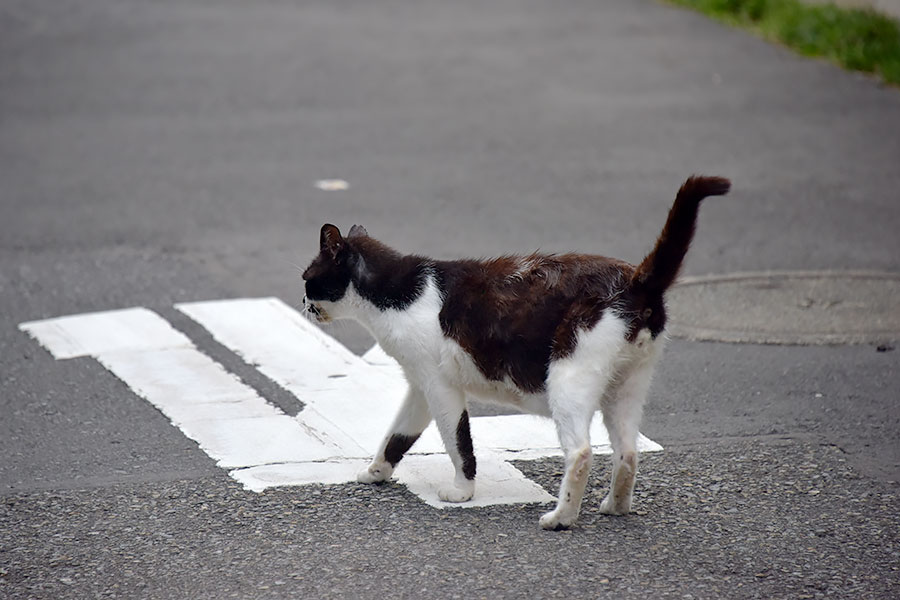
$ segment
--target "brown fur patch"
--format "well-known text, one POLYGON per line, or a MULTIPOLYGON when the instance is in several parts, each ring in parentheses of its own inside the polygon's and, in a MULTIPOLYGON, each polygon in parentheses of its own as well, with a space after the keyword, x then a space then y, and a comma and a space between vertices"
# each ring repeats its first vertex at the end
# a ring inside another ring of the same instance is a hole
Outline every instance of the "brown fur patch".
POLYGON ((467 351, 486 378, 497 381, 508 377, 523 390, 533 392, 543 389, 550 361, 568 355, 574 348, 577 330, 593 327, 606 310, 616 309, 628 312, 627 299, 623 296, 634 267, 624 262, 603 257, 576 254, 556 255, 535 255, 523 257, 503 257, 486 261, 435 262, 435 269, 444 299, 440 320, 443 333, 456 341, 467 351))

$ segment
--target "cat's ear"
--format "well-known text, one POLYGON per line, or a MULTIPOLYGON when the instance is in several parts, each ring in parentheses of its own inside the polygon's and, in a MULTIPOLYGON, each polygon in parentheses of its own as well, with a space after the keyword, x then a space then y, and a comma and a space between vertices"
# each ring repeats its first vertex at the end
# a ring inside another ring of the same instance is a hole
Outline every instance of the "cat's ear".
POLYGON ((354 224, 350 229, 347 236, 348 238, 357 237, 368 237, 368 233, 366 229, 362 226, 354 224))
POLYGON ((324 224, 320 233, 320 251, 327 254, 333 259, 337 257, 344 245, 344 241, 338 228, 331 224, 324 224))

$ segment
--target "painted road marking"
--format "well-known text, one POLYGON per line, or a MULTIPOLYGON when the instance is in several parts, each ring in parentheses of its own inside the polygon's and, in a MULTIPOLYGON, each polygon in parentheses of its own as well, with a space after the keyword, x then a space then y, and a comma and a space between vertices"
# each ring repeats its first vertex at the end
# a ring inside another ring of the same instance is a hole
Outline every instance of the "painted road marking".
POLYGON ((264 400, 253 390, 193 346, 191 342, 157 314, 142 308, 81 315, 21 324, 20 328, 36 338, 58 359, 91 355, 136 392, 155 406, 223 468, 234 468, 273 463, 310 460, 323 460, 344 455, 343 447, 319 436, 314 436, 297 422, 264 400))
MULTIPOLYGON (((207 329, 220 342, 306 404, 296 418, 289 417, 196 348, 191 341, 154 312, 141 308, 78 315, 20 324, 20 328, 39 341, 57 360, 91 355, 164 414, 235 479, 257 493, 271 487, 310 484, 335 484, 355 481, 357 472, 365 467, 393 419, 407 386, 400 367, 377 346, 360 358, 278 299, 260 298, 177 304, 176 308, 207 329)), ((551 421, 526 415, 472 418, 471 425, 479 467, 477 492, 473 501, 458 506, 439 501, 436 489, 454 476, 435 426, 430 426, 394 473, 397 480, 430 505, 467 507, 529 502, 550 502, 555 498, 507 462, 561 455, 551 421)), ((591 426, 594 449, 599 454, 611 453, 605 428, 598 417, 591 426)), ((641 435, 638 448, 642 451, 662 451, 659 445, 641 435)))

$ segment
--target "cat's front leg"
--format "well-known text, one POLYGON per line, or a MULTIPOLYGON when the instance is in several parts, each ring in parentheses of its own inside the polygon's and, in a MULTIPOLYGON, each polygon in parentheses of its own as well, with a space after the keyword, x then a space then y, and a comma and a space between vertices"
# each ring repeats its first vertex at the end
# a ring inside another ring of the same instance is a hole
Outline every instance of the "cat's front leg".
POLYGON ((391 476, 394 469, 431 421, 431 415, 424 394, 414 386, 410 386, 406 396, 393 422, 370 465, 358 474, 357 480, 362 483, 376 483, 388 480, 391 476))
POLYGON ((446 450, 455 469, 455 476, 452 484, 439 488, 438 495, 442 501, 457 503, 468 501, 474 496, 476 464, 469 424, 469 417, 465 403, 465 396, 462 391, 447 385, 433 388, 428 396, 428 402, 446 450))

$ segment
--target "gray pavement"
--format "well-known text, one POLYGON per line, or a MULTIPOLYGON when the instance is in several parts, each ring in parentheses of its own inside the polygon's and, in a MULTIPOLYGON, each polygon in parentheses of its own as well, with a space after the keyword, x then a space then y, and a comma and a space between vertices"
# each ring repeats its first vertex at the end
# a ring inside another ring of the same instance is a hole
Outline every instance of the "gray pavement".
MULTIPOLYGON (((243 490, 164 417, 91 358, 57 361, 16 328, 22 321, 131 306, 148 306, 174 321, 173 302, 270 295, 295 304, 301 291, 298 268, 312 257, 321 223, 364 224, 373 235, 402 250, 442 257, 576 249, 638 260, 653 241, 678 184, 691 172, 726 175, 735 183, 731 195, 705 203, 685 275, 808 270, 900 272, 900 91, 820 61, 809 60, 688 12, 642 0, 595 2, 386 2, 7 0, 0 11, 0 598, 416 597, 887 598, 900 594, 900 407, 900 351, 883 345, 779 346, 672 340, 656 377, 642 430, 667 450, 644 458, 634 515, 619 519, 599 515, 599 497, 609 472, 599 459, 582 520, 569 533, 539 531, 540 505, 436 511, 397 485, 286 488, 258 494, 243 490), (347 192, 322 192, 314 182, 335 177, 350 181, 347 192)), ((297 401, 206 338, 194 341, 284 410, 297 401)), ((550 459, 518 466, 554 492, 559 463, 550 459)), ((328 331, 358 352, 372 343, 357 327, 339 324, 328 331)))
MULTIPOLYGON (((329 486, 310 490, 282 489, 255 495, 236 488, 225 476, 161 482, 153 486, 125 484, 84 491, 60 490, 5 496, 0 524, 19 533, 4 559, 9 597, 316 598, 531 598, 586 597, 639 598, 889 598, 897 594, 896 488, 858 476, 838 448, 786 440, 765 443, 744 440, 734 444, 702 444, 646 457, 636 513, 616 520, 599 514, 600 494, 588 496, 579 527, 563 532, 544 532, 535 525, 542 507, 531 506, 439 511, 416 509, 417 500, 399 486, 329 486)), ((543 485, 556 485, 563 463, 551 460, 518 465, 543 485)), ((607 469, 598 468, 595 477, 608 476, 607 469)))

